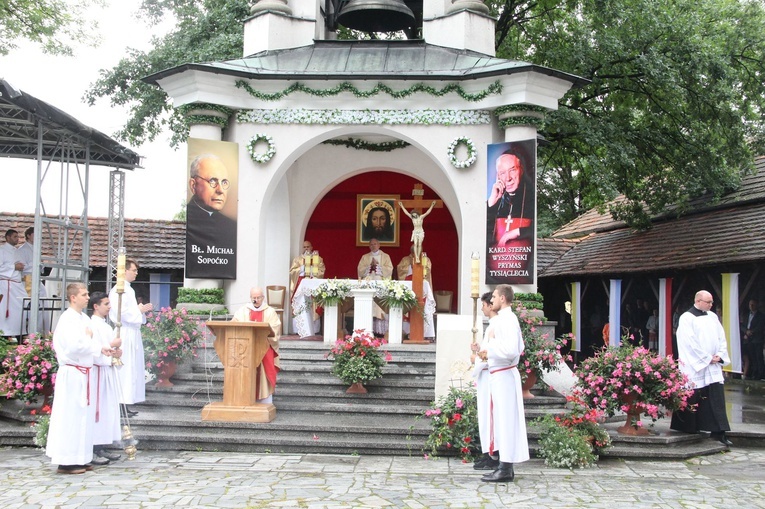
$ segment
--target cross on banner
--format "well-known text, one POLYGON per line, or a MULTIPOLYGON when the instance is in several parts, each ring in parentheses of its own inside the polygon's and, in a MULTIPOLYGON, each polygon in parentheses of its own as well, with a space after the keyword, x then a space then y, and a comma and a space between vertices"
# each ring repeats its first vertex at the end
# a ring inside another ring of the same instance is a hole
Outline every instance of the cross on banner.
MULTIPOLYGON (((413 199, 399 201, 404 207, 411 211, 420 214, 433 203, 435 203, 434 208, 443 208, 443 200, 436 200, 424 199, 424 189, 422 184, 416 183, 412 192, 413 199)), ((422 344, 426 343, 423 336, 424 328, 423 315, 412 310, 409 314, 410 331, 409 338, 406 343, 422 344)), ((412 288, 419 303, 424 306, 423 291, 423 266, 421 262, 417 262, 413 257, 412 264, 412 288)))

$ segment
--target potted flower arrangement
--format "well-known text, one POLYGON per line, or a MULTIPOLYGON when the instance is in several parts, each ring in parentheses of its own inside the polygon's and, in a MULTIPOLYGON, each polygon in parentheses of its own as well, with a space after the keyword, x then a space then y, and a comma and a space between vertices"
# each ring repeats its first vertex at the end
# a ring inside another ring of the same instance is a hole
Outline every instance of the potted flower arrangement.
POLYGON ((348 393, 367 393, 367 389, 362 385, 367 382, 382 377, 382 367, 392 359, 390 353, 381 351, 382 340, 376 338, 370 333, 363 329, 358 329, 343 339, 339 339, 325 357, 334 361, 331 372, 349 386, 348 393))
POLYGON ((642 347, 635 348, 626 343, 618 347, 605 348, 580 364, 575 371, 577 378, 574 393, 588 408, 598 409, 610 417, 620 410, 627 413, 627 422, 618 432, 625 434, 647 434, 646 430, 640 429, 642 425, 640 418, 641 414, 647 415, 654 421, 664 416, 666 411, 685 409, 692 390, 687 388, 688 380, 671 357, 662 357, 642 347))
POLYGON ((540 317, 530 316, 525 312, 525 308, 520 307, 517 312, 519 317, 524 343, 524 350, 519 361, 519 369, 523 382, 523 396, 525 400, 534 397, 530 390, 545 372, 560 371, 560 363, 569 359, 560 352, 568 343, 571 338, 571 334, 566 334, 556 338, 548 333, 542 331, 540 327, 543 321, 540 317))
POLYGON ((471 462, 481 451, 480 445, 477 412, 477 403, 475 386, 471 385, 467 389, 451 387, 448 393, 435 402, 424 412, 423 416, 431 420, 432 430, 424 445, 431 455, 436 456, 441 452, 453 452, 459 455, 464 463, 471 462))
POLYGON ((30 403, 36 402, 39 396, 44 396, 46 400, 43 404, 48 404, 48 400, 53 392, 58 364, 52 344, 52 339, 50 335, 39 335, 31 334, 23 343, 8 351, 7 355, 2 363, 5 372, 0 379, 0 387, 9 399, 13 398, 30 403))
POLYGON ((377 291, 375 296, 382 308, 387 310, 393 308, 397 308, 402 310, 402 312, 407 312, 412 309, 416 309, 421 312, 421 306, 416 297, 415 293, 404 285, 403 282, 395 280, 383 280, 376 282, 377 291))
POLYGON ((196 347, 201 334, 199 329, 200 323, 198 319, 188 314, 186 309, 175 309, 166 307, 157 312, 151 312, 146 315, 146 322, 141 328, 142 337, 144 345, 146 368, 157 377, 157 387, 173 387, 169 379, 175 372, 178 364, 196 355, 196 347))
POLYGON ((345 280, 340 280, 334 279, 329 281, 324 282, 314 289, 311 295, 317 305, 326 307, 331 306, 337 306, 350 296, 351 286, 349 282, 345 280))
POLYGON ((599 458, 600 452, 611 445, 611 440, 607 431, 598 424, 602 417, 602 412, 596 409, 587 408, 582 401, 572 395, 566 398, 572 406, 568 413, 561 415, 547 414, 533 422, 541 432, 539 443, 539 456, 545 458, 545 464, 552 467, 569 468, 577 467, 581 468, 590 466, 599 458))

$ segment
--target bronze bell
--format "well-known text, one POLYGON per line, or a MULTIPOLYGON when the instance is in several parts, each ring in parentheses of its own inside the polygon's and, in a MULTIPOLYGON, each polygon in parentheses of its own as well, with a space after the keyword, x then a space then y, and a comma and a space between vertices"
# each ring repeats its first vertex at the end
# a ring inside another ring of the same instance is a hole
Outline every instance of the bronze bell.
POLYGON ((401 0, 350 0, 339 12, 337 20, 343 26, 365 32, 386 32, 402 30, 415 25, 415 17, 411 9, 401 0))

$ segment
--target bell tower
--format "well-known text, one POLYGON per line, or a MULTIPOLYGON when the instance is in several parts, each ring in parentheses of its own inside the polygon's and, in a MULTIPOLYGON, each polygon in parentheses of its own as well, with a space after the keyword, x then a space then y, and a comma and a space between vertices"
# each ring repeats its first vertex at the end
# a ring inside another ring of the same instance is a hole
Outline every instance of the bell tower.
POLYGON ((481 0, 252 0, 251 15, 244 23, 244 57, 264 51, 293 48, 311 45, 314 40, 335 39, 338 28, 344 27, 369 33, 394 32, 403 32, 408 40, 423 40, 429 44, 461 50, 471 50, 494 57, 495 19, 489 15, 489 9, 481 0))

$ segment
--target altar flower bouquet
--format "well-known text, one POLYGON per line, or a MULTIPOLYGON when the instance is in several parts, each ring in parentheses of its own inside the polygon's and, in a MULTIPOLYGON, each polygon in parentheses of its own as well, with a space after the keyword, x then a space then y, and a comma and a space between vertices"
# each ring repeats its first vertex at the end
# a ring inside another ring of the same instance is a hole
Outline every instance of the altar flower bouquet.
POLYGON ((441 453, 457 453, 464 463, 470 462, 481 453, 477 413, 477 402, 475 385, 471 384, 468 388, 461 388, 451 387, 448 393, 432 404, 420 417, 430 418, 432 430, 425 443, 425 448, 432 456, 437 456, 441 453))
POLYGON ((687 401, 693 392, 688 387, 687 377, 680 370, 677 363, 671 356, 663 357, 642 347, 636 348, 624 343, 619 347, 605 348, 583 362, 574 372, 578 379, 573 392, 588 408, 597 409, 610 417, 620 410, 625 412, 635 407, 654 421, 664 416, 665 412, 685 409, 688 405, 687 401))
POLYGON ((377 288, 376 297, 380 302, 384 308, 400 308, 405 312, 415 309, 421 310, 415 294, 411 289, 407 288, 403 282, 391 279, 387 280, 378 281, 376 287, 377 288))
POLYGON ((52 338, 50 334, 39 335, 31 334, 23 343, 9 350, 2 364, 5 372, 0 379, 0 390, 4 391, 8 399, 13 398, 31 403, 36 402, 39 396, 48 396, 52 393, 58 368, 58 363, 52 343, 52 338))
POLYGON ((343 339, 339 339, 325 357, 332 360, 333 364, 331 372, 348 385, 356 383, 364 383, 382 377, 382 370, 386 363, 392 359, 390 353, 379 350, 384 341, 376 338, 364 329, 354 330, 353 335, 348 335, 343 339))
POLYGON ((157 312, 150 312, 146 314, 146 323, 141 327, 141 331, 144 347, 146 368, 155 375, 159 374, 168 362, 182 363, 195 355, 198 342, 201 337, 200 328, 200 321, 195 317, 188 314, 185 308, 177 309, 166 307, 157 312))
POLYGON ((335 279, 326 281, 314 289, 311 295, 317 305, 324 306, 336 306, 350 296, 351 286, 349 280, 342 280, 335 279))

